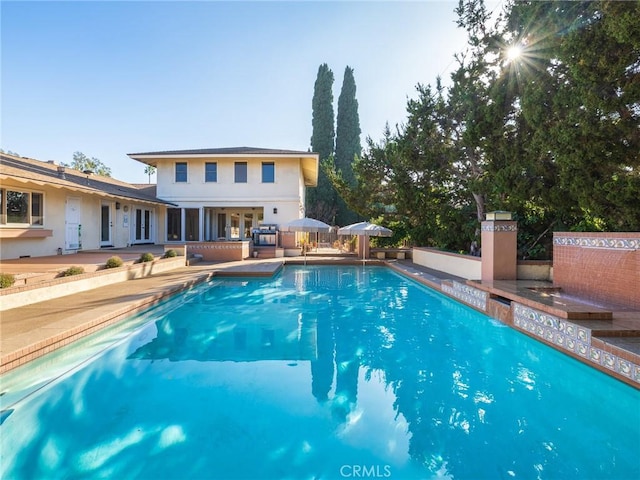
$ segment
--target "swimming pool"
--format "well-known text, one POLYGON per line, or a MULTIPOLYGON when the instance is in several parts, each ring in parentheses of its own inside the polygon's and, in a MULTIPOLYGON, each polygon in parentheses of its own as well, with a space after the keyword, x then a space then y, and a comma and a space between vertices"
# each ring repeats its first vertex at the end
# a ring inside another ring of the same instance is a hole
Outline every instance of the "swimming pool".
POLYGON ((3 377, 0 478, 132 478, 175 479, 430 478, 475 479, 483 478, 620 479, 640 478, 640 394, 636 390, 531 339, 479 313, 382 267, 286 267, 276 278, 215 280, 136 318, 79 350, 75 348, 56 354, 61 363, 44 360, 3 377), (23 382, 39 364, 52 381, 23 382))

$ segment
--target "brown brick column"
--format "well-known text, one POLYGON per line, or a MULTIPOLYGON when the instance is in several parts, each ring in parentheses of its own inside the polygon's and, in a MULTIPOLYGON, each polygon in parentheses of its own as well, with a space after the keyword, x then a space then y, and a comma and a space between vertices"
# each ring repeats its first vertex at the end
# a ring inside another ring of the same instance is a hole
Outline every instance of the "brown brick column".
POLYGON ((517 222, 512 220, 510 212, 489 212, 486 220, 481 223, 481 258, 482 262, 481 277, 482 281, 505 280, 517 280, 517 222))

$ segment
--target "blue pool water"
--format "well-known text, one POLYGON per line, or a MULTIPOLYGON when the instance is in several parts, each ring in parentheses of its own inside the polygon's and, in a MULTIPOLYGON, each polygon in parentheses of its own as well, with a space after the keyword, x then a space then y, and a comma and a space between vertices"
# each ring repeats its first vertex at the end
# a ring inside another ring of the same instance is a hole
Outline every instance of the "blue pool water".
POLYGON ((0 478, 287 479, 389 478, 402 480, 432 478, 467 479, 640 479, 640 393, 523 335, 382 267, 286 267, 276 278, 219 280, 191 291, 109 333, 34 364, 3 377, 0 478))

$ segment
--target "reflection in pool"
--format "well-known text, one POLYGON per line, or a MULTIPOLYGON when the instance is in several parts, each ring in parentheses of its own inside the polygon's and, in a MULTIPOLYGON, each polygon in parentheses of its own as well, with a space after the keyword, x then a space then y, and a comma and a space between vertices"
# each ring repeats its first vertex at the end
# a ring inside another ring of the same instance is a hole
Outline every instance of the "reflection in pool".
POLYGON ((266 280, 217 280, 174 301, 172 307, 149 312, 149 321, 112 341, 110 346, 20 400, 11 391, 11 378, 31 375, 28 367, 3 379, 0 476, 5 479, 66 477, 254 479, 287 478, 564 478, 639 478, 637 447, 640 443, 640 397, 637 391, 532 340, 476 312, 385 269, 368 267, 286 267, 277 278, 266 280))

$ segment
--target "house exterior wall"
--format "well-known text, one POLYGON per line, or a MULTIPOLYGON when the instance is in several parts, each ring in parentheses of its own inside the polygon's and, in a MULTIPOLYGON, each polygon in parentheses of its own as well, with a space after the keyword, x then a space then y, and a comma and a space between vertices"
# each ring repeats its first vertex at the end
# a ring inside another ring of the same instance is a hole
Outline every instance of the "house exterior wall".
POLYGON ((65 249, 67 203, 70 197, 79 199, 79 224, 81 228, 81 250, 101 249, 101 210, 103 205, 108 206, 111 216, 111 247, 125 247, 130 245, 135 234, 132 215, 136 208, 152 209, 155 213, 153 239, 164 238, 164 219, 166 208, 157 206, 144 206, 140 204, 97 195, 90 195, 61 188, 26 184, 9 179, 2 182, 2 189, 43 194, 43 225, 35 225, 4 223, 0 224, 0 260, 18 258, 22 256, 39 256, 56 255, 60 248, 63 253, 72 253, 77 249, 65 249), (125 204, 129 210, 125 213, 125 204), (116 209, 116 202, 121 206, 116 209))
POLYGON ((64 248, 65 214, 65 206, 66 196, 64 191, 38 186, 28 186, 23 183, 7 180, 2 182, 2 189, 39 193, 43 194, 43 226, 20 225, 8 223, 0 223, 0 259, 18 258, 22 256, 33 256, 56 255, 58 247, 64 248))
MULTIPOLYGON (((251 210, 262 215, 262 224, 276 224, 280 227, 293 220, 300 218, 304 213, 305 189, 303 174, 299 158, 247 157, 242 156, 225 158, 218 157, 208 158, 180 158, 160 159, 157 164, 157 197, 172 203, 181 209, 197 209, 199 213, 199 238, 183 238, 187 241, 205 241, 205 208, 224 209, 228 212, 236 210, 251 210), (262 182, 262 162, 273 162, 275 166, 275 182, 262 182), (235 183, 235 162, 247 162, 247 183, 235 183), (205 178, 205 163, 217 163, 217 181, 208 183, 205 178), (176 182, 176 163, 187 163, 187 182, 176 182)), ((164 236, 167 228, 166 219, 163 223, 163 235, 158 241, 173 241, 164 236)), ((219 231, 217 237, 223 236, 219 231)))
POLYGON ((184 159, 164 159, 158 163, 157 174, 157 196, 167 201, 210 201, 223 200, 237 204, 244 201, 257 202, 286 200, 300 202, 301 171, 298 159, 284 158, 215 158, 211 159, 197 158, 186 158, 184 159), (273 162, 275 166, 275 183, 262 183, 262 162, 273 162), (247 183, 236 183, 234 177, 234 166, 236 162, 247 162, 247 183), (188 166, 187 177, 187 182, 175 182, 175 163, 186 162, 188 166), (217 163, 217 182, 205 182, 205 163, 217 163))

